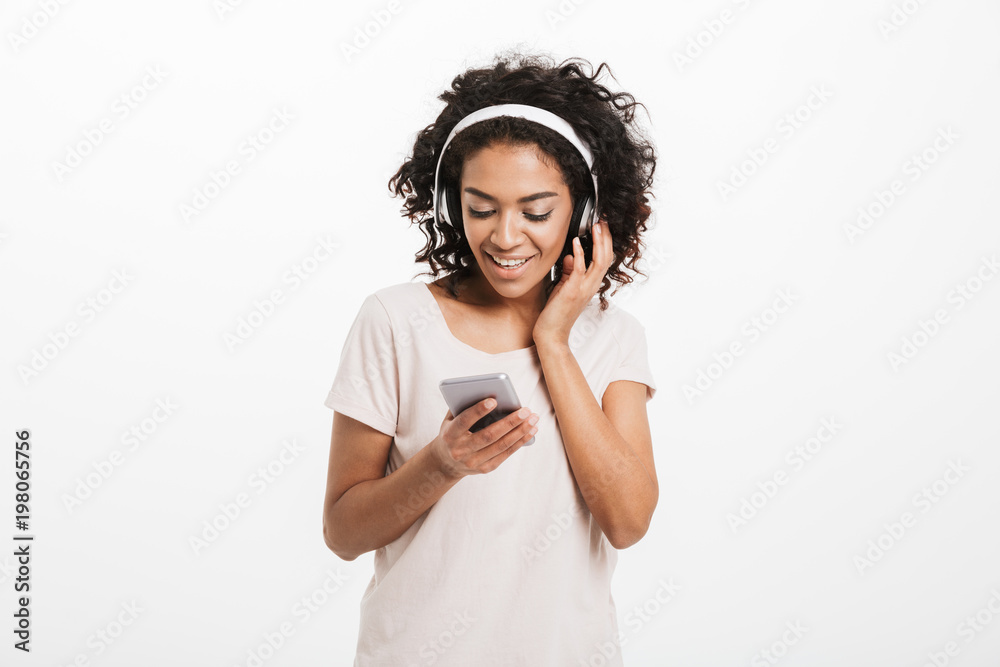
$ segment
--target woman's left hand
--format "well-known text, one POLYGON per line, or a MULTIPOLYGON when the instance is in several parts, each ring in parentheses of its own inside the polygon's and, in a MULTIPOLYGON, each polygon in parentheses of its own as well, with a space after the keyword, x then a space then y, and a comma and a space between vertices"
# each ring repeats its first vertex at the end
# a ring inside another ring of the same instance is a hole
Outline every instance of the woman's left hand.
POLYGON ((608 224, 603 219, 590 230, 593 237, 593 255, 590 267, 586 267, 584 252, 577 237, 573 242, 573 254, 563 257, 563 271, 560 281, 553 289, 533 328, 533 338, 536 345, 553 344, 568 344, 571 330, 579 316, 587 306, 601 286, 607 273, 614 261, 613 245, 608 224))

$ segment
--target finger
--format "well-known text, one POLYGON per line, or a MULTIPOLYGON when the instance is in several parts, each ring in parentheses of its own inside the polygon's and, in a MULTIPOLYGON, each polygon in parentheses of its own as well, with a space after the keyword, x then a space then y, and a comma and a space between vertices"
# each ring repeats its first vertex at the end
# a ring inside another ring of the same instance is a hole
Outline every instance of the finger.
POLYGON ((610 227, 606 220, 602 220, 598 226, 599 230, 598 234, 600 238, 598 243, 599 247, 599 262, 605 272, 613 262, 614 256, 613 244, 610 232, 610 227))
POLYGON ((489 447, 484 450, 491 456, 528 439, 528 434, 533 431, 537 433, 537 427, 533 426, 529 421, 523 420, 501 436, 489 447))
POLYGON ((465 410, 459 415, 458 422, 463 431, 469 431, 473 425, 483 417, 491 412, 496 406, 495 398, 487 397, 473 406, 465 410), (492 405, 487 406, 487 402, 491 402, 492 405))
POLYGON ((608 253, 609 264, 611 263, 614 257, 613 237, 610 228, 610 224, 605 219, 602 232, 605 238, 605 243, 608 253))
POLYGON ((531 417, 533 413, 528 407, 522 407, 498 421, 484 428, 476 433, 482 438, 482 442, 481 447, 485 447, 503 438, 508 434, 513 432, 520 426, 526 423, 531 417))
POLYGON ((573 244, 573 272, 585 273, 586 267, 584 252, 582 248, 582 244, 579 237, 574 237, 573 244))
MULTIPOLYGON (((537 433, 537 426, 531 424, 527 418, 518 418, 517 422, 508 430, 490 439, 493 443, 482 448, 481 453, 485 454, 488 462, 498 456, 502 456, 504 452, 517 448, 537 433)), ((516 413, 507 417, 517 415, 516 413)), ((490 428, 497 426, 493 424, 490 428)))
POLYGON ((607 264, 609 257, 613 254, 613 250, 611 246, 606 222, 602 219, 595 224, 592 230, 593 254, 591 265, 587 270, 587 278, 593 280, 597 280, 596 274, 602 274, 599 279, 603 281, 603 275, 607 270, 607 264))

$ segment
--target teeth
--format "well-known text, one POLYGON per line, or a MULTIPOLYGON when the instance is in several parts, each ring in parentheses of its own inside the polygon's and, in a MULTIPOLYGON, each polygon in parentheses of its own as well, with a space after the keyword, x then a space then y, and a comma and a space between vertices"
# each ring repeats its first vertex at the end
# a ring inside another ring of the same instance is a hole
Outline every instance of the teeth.
POLYGON ((527 259, 515 260, 501 260, 491 255, 490 256, 494 262, 502 266, 507 267, 515 267, 520 265, 527 261, 527 259))

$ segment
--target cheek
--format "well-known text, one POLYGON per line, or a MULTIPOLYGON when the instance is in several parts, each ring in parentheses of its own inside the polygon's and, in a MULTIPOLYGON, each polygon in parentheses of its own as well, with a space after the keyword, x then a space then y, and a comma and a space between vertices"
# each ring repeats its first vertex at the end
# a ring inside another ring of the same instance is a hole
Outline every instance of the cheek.
POLYGON ((465 233, 465 237, 471 248, 478 251, 478 247, 485 241, 486 236, 480 232, 482 231, 477 231, 476 226, 471 227, 467 226, 464 229, 465 233))
POLYGON ((556 232, 547 238, 546 249, 546 253, 554 255, 560 255, 565 244, 565 237, 567 232, 561 232, 563 233, 556 232))

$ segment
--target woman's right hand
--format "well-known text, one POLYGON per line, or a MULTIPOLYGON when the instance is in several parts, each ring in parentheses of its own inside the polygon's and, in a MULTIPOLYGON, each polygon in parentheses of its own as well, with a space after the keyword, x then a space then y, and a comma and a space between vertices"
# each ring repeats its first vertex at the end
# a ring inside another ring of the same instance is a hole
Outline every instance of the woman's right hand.
POLYGON ((516 451, 537 432, 537 427, 528 420, 536 414, 524 407, 474 433, 470 432, 471 427, 495 407, 495 399, 488 398, 471 406, 455 417, 448 411, 442 423, 439 434, 430 444, 431 450, 439 461, 442 472, 456 479, 467 475, 488 473, 495 469, 516 451), (492 401, 492 407, 487 407, 487 401, 492 401))

